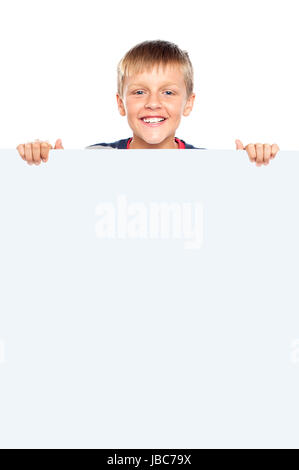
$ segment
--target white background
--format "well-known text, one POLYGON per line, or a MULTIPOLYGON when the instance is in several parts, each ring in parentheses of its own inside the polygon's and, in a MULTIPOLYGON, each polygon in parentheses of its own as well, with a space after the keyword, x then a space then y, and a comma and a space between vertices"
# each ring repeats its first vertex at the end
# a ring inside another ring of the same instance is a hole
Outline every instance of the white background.
POLYGON ((297 0, 217 0, 199 1, 153 0, 149 2, 131 1, 121 2, 113 0, 104 3, 98 0, 1 0, 0 9, 1 79, 0 96, 0 148, 16 148, 17 144, 37 139, 48 139, 52 142, 61 137, 65 148, 81 148, 99 142, 109 142, 133 136, 125 117, 120 117, 116 102, 116 65, 121 58, 133 45, 145 40, 162 39, 174 42, 181 48, 188 51, 194 67, 196 100, 191 115, 183 118, 176 135, 197 147, 235 149, 234 140, 239 137, 245 145, 250 142, 279 143, 281 150, 295 150, 299 147, 297 132, 297 113, 299 102, 298 44, 299 40, 297 0))

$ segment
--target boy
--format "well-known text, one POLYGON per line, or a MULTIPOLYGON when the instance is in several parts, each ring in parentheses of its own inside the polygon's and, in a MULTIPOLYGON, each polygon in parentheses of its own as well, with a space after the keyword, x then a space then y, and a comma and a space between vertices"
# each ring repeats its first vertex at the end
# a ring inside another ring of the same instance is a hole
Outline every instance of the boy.
MULTIPOLYGON (((176 137, 175 133, 180 123, 181 117, 189 115, 193 107, 195 96, 193 92, 193 68, 187 52, 180 49, 174 44, 167 41, 158 40, 154 41, 145 41, 130 49, 120 61, 117 68, 117 103, 120 114, 127 117, 129 125, 133 132, 133 137, 109 143, 94 144, 85 148, 90 149, 106 148, 113 149, 193 149, 197 148, 176 137)), ((258 166, 269 164, 270 159, 274 158, 279 150, 277 144, 249 144, 245 148, 240 140, 236 140, 236 150, 246 150, 251 161, 258 166)), ((44 142, 37 140, 33 143, 20 144, 17 149, 22 158, 29 164, 39 165, 41 161, 48 162, 49 150, 53 148, 48 141, 44 142)), ((55 144, 54 149, 63 149, 62 142, 59 138, 55 144)))

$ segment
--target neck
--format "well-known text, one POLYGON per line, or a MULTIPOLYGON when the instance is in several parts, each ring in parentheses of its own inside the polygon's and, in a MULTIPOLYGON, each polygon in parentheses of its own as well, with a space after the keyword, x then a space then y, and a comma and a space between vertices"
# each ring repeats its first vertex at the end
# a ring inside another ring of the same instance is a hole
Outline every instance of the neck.
POLYGON ((178 143, 176 142, 174 137, 165 141, 164 141, 159 144, 149 144, 143 140, 135 136, 133 136, 133 138, 129 145, 130 150, 131 149, 178 149, 179 147, 178 143))

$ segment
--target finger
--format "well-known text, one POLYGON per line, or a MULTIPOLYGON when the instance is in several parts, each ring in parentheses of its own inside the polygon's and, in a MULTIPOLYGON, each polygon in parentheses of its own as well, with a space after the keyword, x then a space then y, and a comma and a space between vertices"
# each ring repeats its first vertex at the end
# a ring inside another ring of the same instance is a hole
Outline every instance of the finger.
POLYGON ((36 141, 32 143, 32 152, 33 162, 37 165, 39 165, 41 162, 41 155, 40 142, 38 141, 36 141))
POLYGON ((255 162, 256 160, 256 154, 255 145, 253 144, 248 144, 245 149, 246 149, 247 152, 250 160, 252 161, 250 162, 255 162))
POLYGON ((278 145, 277 144, 273 144, 271 147, 271 154, 270 158, 273 158, 271 159, 275 158, 276 155, 280 149, 278 145))
POLYGON ((256 149, 256 162, 258 165, 259 166, 263 163, 264 157, 263 152, 263 144, 259 143, 255 145, 256 149))
POLYGON ((48 142, 42 142, 41 145, 41 158, 44 162, 48 162, 49 152, 52 147, 48 142))
POLYGON ((235 140, 236 148, 236 150, 244 150, 244 148, 243 144, 240 140, 236 139, 238 140, 235 140))
POLYGON ((32 165, 33 164, 33 160, 32 151, 31 143, 26 143, 25 146, 25 158, 28 164, 32 165))
POLYGON ((26 160, 25 155, 25 148, 24 144, 21 144, 17 146, 17 149, 20 155, 23 160, 26 160))
POLYGON ((55 147, 53 148, 58 149, 64 149, 62 145, 62 141, 61 139, 57 139, 56 144, 55 142, 55 147))
POLYGON ((264 144, 264 164, 267 165, 269 164, 271 153, 271 145, 269 144, 264 144))

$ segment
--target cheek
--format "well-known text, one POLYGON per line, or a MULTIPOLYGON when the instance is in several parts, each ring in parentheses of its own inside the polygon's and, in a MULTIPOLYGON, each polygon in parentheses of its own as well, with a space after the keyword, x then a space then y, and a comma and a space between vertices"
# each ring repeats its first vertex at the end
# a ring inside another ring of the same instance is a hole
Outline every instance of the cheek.
MULTIPOLYGON (((172 102, 166 99, 166 100, 161 102, 161 106, 168 112, 172 120, 180 121, 184 108, 184 104, 180 98, 180 100, 176 100, 172 102)), ((125 106, 127 114, 127 119, 136 119, 136 115, 139 115, 141 111, 144 107, 144 103, 142 99, 137 100, 130 97, 128 97, 125 102, 125 106)))
POLYGON ((131 101, 128 101, 126 104, 126 106, 127 112, 129 116, 132 116, 137 113, 140 107, 140 103, 138 107, 138 103, 135 103, 131 101))
POLYGON ((176 116, 180 116, 182 113, 184 108, 183 104, 181 100, 170 103, 169 103, 167 107, 172 113, 172 114, 176 116))

